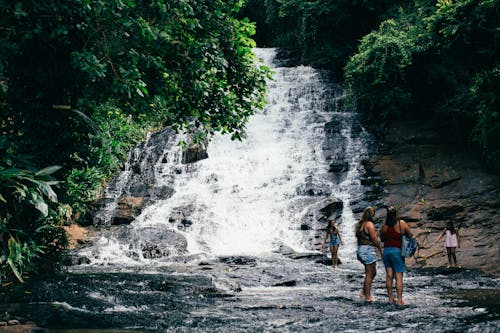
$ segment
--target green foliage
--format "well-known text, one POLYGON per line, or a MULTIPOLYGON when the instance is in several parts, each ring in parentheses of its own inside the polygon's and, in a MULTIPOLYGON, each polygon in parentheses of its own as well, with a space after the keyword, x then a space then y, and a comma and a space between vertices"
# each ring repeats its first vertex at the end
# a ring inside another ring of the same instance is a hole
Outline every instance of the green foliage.
POLYGON ((378 114, 385 118, 411 108, 412 96, 409 90, 405 73, 405 69, 412 64, 412 56, 418 49, 417 42, 412 35, 411 26, 404 26, 391 19, 381 24, 379 29, 363 37, 358 52, 350 60, 346 67, 346 81, 350 89, 355 92, 358 108, 370 115, 378 114))
MULTIPOLYGON (((31 166, 23 168, 6 165, 2 170, 2 176, 13 184, 2 183, 1 201, 10 206, 1 216, 9 231, 2 240, 5 249, 12 246, 14 252, 4 251, 3 263, 12 268, 11 261, 21 275, 29 267, 20 265, 17 245, 30 250, 31 238, 22 233, 34 230, 34 225, 59 224, 62 217, 54 202, 53 182, 45 180, 47 170, 37 174, 36 170, 48 165, 59 165, 58 178, 67 180, 58 189, 59 199, 75 212, 84 213, 88 204, 99 196, 107 179, 119 169, 131 147, 145 137, 147 131, 169 126, 177 130, 192 130, 200 141, 218 132, 228 134, 234 139, 242 139, 247 118, 263 106, 268 69, 259 63, 252 51, 255 26, 247 20, 234 18, 243 1, 201 0, 97 1, 81 0, 55 1, 0 1, 0 132, 17 146, 9 158, 27 161, 21 156, 30 156, 31 166), (2 189, 15 189, 15 195, 10 192, 8 199, 2 189), (18 203, 14 212, 12 202, 18 203)), ((44 229, 48 235, 38 237, 33 244, 52 248, 58 235, 55 227, 44 229)), ((20 262, 27 262, 29 256, 22 254, 20 262)))
POLYGON ((498 18, 500 11, 500 1, 465 0, 461 1, 443 1, 436 2, 428 1, 419 1, 414 5, 400 11, 396 18, 385 21, 378 30, 374 31, 363 38, 357 53, 352 56, 346 68, 346 76, 348 84, 356 97, 360 110, 366 112, 370 117, 383 122, 390 117, 425 116, 443 119, 454 126, 458 134, 479 145, 488 164, 493 169, 498 170, 498 139, 500 134, 497 99, 499 50, 498 18))
POLYGON ((500 107, 498 90, 500 86, 500 63, 497 63, 492 69, 483 71, 477 74, 468 92, 465 107, 473 112, 476 118, 476 122, 472 131, 472 141, 478 143, 482 148, 487 164, 494 170, 498 170, 498 161, 500 161, 500 107))
POLYGON ((342 70, 349 58, 355 51, 359 39, 373 29, 387 16, 390 9, 404 2, 400 1, 373 0, 355 1, 342 0, 338 1, 326 0, 305 1, 295 0, 266 0, 263 5, 255 5, 260 2, 256 0, 248 2, 242 14, 247 15, 257 22, 257 40, 261 42, 261 46, 276 46, 295 49, 299 52, 301 61, 317 66, 330 68, 341 78, 342 70))
POLYGON ((63 220, 58 217, 57 196, 53 189, 59 183, 50 176, 61 168, 57 166, 52 166, 36 171, 24 167, 23 162, 17 159, 4 137, 0 142, 0 151, 2 155, 0 162, 0 276, 9 279, 13 276, 23 283, 23 274, 36 268, 37 264, 41 258, 41 254, 45 254, 45 259, 57 257, 59 252, 66 244, 65 232, 54 222, 63 220))

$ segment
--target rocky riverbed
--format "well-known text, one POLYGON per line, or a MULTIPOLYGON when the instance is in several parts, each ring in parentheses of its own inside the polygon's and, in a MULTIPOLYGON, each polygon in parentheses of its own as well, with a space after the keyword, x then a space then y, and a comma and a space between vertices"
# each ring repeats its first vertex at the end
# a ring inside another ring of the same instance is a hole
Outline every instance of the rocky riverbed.
POLYGON ((307 332, 396 330, 400 332, 496 332, 500 327, 499 296, 499 280, 475 270, 461 269, 412 269, 405 276, 405 299, 407 306, 387 305, 383 269, 379 263, 379 273, 374 282, 374 296, 378 299, 373 303, 366 303, 358 296, 363 280, 362 265, 347 258, 336 270, 324 264, 324 256, 312 253, 290 253, 285 255, 276 253, 265 257, 234 256, 213 258, 201 257, 185 258, 168 266, 124 268, 103 267, 90 273, 80 266, 75 266, 66 274, 30 280, 27 290, 2 295, 1 313, 22 323, 34 322, 52 332, 79 332, 72 329, 87 329, 97 333, 112 329, 151 332, 307 332))

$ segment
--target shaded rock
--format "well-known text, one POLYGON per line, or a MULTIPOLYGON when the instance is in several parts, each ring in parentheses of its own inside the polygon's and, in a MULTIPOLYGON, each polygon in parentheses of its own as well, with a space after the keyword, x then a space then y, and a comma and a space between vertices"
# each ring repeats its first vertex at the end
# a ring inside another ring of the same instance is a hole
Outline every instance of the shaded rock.
POLYGON ((136 197, 144 197, 148 196, 150 188, 147 184, 143 183, 138 183, 140 184, 132 184, 129 188, 129 192, 131 196, 136 197))
POLYGON ((347 162, 333 162, 335 163, 331 163, 329 166, 328 172, 336 173, 340 172, 344 172, 348 171, 348 168, 349 166, 347 162))
POLYGON ((341 200, 337 199, 333 199, 333 201, 332 201, 322 208, 321 207, 320 212, 324 214, 324 216, 329 218, 337 213, 337 215, 341 214, 341 212, 343 208, 343 203, 341 200))
POLYGON ((296 252, 290 247, 282 244, 274 251, 272 252, 279 253, 285 255, 290 255, 296 252))
POLYGON ((173 195, 175 191, 172 187, 166 186, 165 185, 160 187, 155 187, 153 190, 153 194, 155 198, 160 199, 167 199, 169 198, 173 195))
MULTIPOLYGON (((325 256, 320 260, 316 260, 315 263, 323 264, 324 265, 331 266, 332 264, 332 259, 325 256)), ((340 265, 341 263, 341 261, 338 257, 337 259, 337 265, 340 265)))
POLYGON ((176 207, 172 209, 171 214, 168 219, 168 222, 177 227, 178 230, 184 231, 188 228, 192 226, 195 221, 190 217, 192 213, 195 209, 194 205, 190 204, 190 205, 176 207))
POLYGON ((309 244, 309 249, 314 250, 318 250, 321 246, 322 237, 324 237, 325 228, 329 218, 334 218, 339 224, 343 222, 339 218, 342 214, 343 202, 335 197, 331 197, 326 199, 307 205, 306 212, 303 216, 300 226, 300 230, 302 230, 304 239, 306 244, 309 244))
POLYGON ((308 179, 305 184, 302 184, 297 187, 296 191, 297 195, 302 196, 327 196, 331 195, 331 190, 328 184, 317 184, 312 181, 312 179, 308 179))
POLYGON ((82 244, 86 244, 90 242, 90 238, 93 236, 93 232, 88 229, 83 227, 76 224, 73 224, 69 226, 63 226, 64 231, 65 230, 68 237, 69 247, 70 250, 74 249, 82 244))
POLYGON ((76 266, 85 264, 89 264, 92 262, 91 261, 88 257, 79 255, 77 254, 68 254, 64 259, 63 264, 67 266, 76 266))
POLYGON ((430 179, 430 186, 437 189, 441 188, 450 184, 461 179, 461 176, 457 176, 452 178, 447 178, 449 179, 444 178, 440 175, 433 175, 430 179))
POLYGON ((183 151, 182 156, 182 163, 185 164, 193 163, 198 161, 204 159, 208 158, 208 154, 205 147, 201 144, 199 143, 195 143, 190 145, 183 151))
POLYGON ((221 262, 232 265, 246 265, 255 266, 256 264, 256 259, 254 258, 239 256, 232 256, 230 257, 220 257, 219 260, 221 262))
POLYGON ((141 213, 144 200, 144 198, 140 197, 123 197, 118 200, 118 206, 115 213, 111 223, 112 225, 129 224, 141 213))
POLYGON ((134 257, 139 255, 145 258, 158 258, 174 256, 187 253, 187 241, 184 236, 164 225, 157 225, 134 229, 130 228, 119 230, 119 238, 130 244, 129 249, 129 256, 134 257))
POLYGON ((274 287, 280 286, 284 286, 289 287, 298 285, 296 284, 298 283, 294 280, 288 280, 290 281, 285 281, 277 283, 272 285, 274 287))
POLYGON ((427 211, 427 217, 431 220, 436 220, 434 221, 442 220, 446 220, 453 219, 457 213, 464 211, 464 207, 450 202, 440 203, 436 204, 431 208, 427 211))

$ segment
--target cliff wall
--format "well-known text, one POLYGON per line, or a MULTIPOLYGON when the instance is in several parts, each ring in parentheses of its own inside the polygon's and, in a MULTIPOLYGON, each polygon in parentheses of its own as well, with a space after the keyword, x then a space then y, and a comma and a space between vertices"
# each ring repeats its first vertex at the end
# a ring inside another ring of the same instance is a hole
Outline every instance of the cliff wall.
MULTIPOLYGON (((461 246, 457 251, 458 264, 465 268, 478 268, 488 273, 498 275, 500 271, 499 239, 500 225, 499 217, 500 203, 499 196, 500 176, 487 172, 479 159, 468 146, 456 138, 449 126, 420 120, 394 122, 372 148, 371 158, 364 163, 367 172, 365 181, 371 184, 371 194, 381 204, 396 206, 401 217, 410 223, 422 245, 417 260, 411 259, 407 261, 410 266, 419 267, 446 266, 448 262, 443 240, 435 242, 449 220, 458 228, 461 238, 461 246)), ((384 210, 380 210, 379 220, 383 220, 384 210)))

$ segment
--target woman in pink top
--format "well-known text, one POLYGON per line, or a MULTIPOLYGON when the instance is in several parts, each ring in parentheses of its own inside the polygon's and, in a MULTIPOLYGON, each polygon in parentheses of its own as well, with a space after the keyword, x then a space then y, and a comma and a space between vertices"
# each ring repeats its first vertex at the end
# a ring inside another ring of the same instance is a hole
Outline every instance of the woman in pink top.
POLYGON ((435 243, 437 243, 441 238, 445 237, 445 247, 447 251, 448 259, 448 267, 457 267, 456 250, 457 247, 460 248, 460 237, 457 230, 455 228, 453 222, 448 222, 447 226, 436 240, 435 243))

